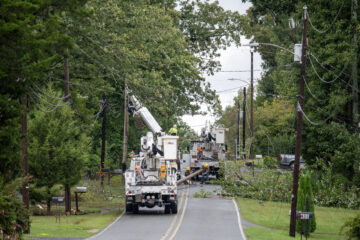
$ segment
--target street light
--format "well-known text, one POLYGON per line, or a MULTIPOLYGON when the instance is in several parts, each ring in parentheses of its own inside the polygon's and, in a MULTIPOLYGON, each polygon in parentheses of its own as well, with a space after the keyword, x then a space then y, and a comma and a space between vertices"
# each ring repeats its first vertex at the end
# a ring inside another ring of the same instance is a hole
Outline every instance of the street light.
POLYGON ((235 81, 239 81, 243 82, 247 84, 249 84, 249 82, 245 80, 241 79, 234 78, 230 78, 226 80, 235 81))

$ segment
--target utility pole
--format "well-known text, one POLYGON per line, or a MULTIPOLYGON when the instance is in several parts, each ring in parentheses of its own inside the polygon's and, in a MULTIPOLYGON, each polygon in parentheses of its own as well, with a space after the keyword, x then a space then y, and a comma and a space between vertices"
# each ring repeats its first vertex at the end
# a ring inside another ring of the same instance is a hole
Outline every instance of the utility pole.
POLYGON ((100 171, 100 185, 102 189, 103 187, 104 179, 104 175, 103 170, 105 166, 104 167, 105 157, 106 139, 106 118, 107 100, 105 93, 103 96, 102 103, 103 114, 102 125, 102 141, 101 152, 100 171))
MULTIPOLYGON (((68 61, 68 57, 67 54, 64 58, 64 84, 65 82, 64 90, 65 98, 64 100, 65 102, 70 100, 69 81, 69 68, 68 61)), ((66 215, 67 213, 71 214, 71 191, 70 186, 69 184, 65 184, 65 211, 66 215)))
POLYGON ((241 141, 240 136, 241 120, 241 104, 239 99, 238 102, 238 114, 237 118, 238 122, 237 131, 237 141, 236 139, 237 148, 236 146, 237 152, 237 157, 241 156, 240 155, 240 146, 241 141))
POLYGON ((359 104, 358 89, 358 68, 357 70, 358 64, 358 48, 357 27, 357 17, 358 1, 356 0, 352 0, 351 11, 351 15, 353 30, 353 39, 352 44, 353 46, 352 51, 354 55, 353 57, 352 64, 352 71, 351 75, 353 88, 352 86, 353 103, 352 106, 353 124, 355 128, 355 131, 357 131, 359 126, 358 125, 359 104))
MULTIPOLYGON (((123 141, 123 149, 122 164, 122 168, 123 176, 126 170, 127 153, 128 131, 128 96, 126 88, 126 84, 125 86, 124 93, 124 122, 123 141)), ((125 183, 124 178, 124 176, 123 179, 124 185, 125 183)))
POLYGON ((246 87, 244 87, 243 92, 243 148, 244 155, 243 157, 245 161, 246 158, 245 150, 246 144, 246 87))
POLYGON ((250 109, 251 107, 250 114, 250 149, 249 155, 250 159, 253 159, 253 110, 254 112, 253 107, 254 90, 253 83, 253 49, 250 50, 251 54, 251 104, 250 109))
POLYGON ((302 111, 304 104, 304 82, 306 62, 307 35, 307 8, 308 7, 304 6, 304 23, 302 41, 302 54, 301 58, 300 81, 300 92, 298 100, 297 109, 298 114, 297 129, 296 141, 295 156, 293 176, 293 183, 292 196, 291 209, 290 228, 289 235, 295 238, 296 222, 296 218, 297 196, 298 191, 299 169, 299 165, 301 153, 302 134, 303 120, 303 115, 302 111))
MULTIPOLYGON (((27 135, 26 137, 27 131, 27 96, 26 96, 21 99, 21 103, 23 106, 24 110, 21 122, 21 133, 23 138, 22 141, 22 159, 23 179, 22 192, 23 202, 27 209, 29 209, 29 188, 28 179, 29 171, 28 162, 27 141, 27 135)), ((30 233, 30 226, 28 226, 27 229, 28 231, 25 233, 30 233)))

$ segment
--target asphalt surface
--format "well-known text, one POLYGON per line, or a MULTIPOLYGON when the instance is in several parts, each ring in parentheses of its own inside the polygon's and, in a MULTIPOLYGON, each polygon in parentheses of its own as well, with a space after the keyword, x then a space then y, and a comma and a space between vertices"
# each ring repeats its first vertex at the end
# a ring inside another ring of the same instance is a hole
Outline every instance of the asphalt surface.
POLYGON ((217 197, 217 193, 221 190, 219 186, 213 185, 203 185, 198 184, 194 185, 182 185, 178 186, 179 208, 178 214, 164 214, 164 209, 156 207, 151 209, 145 208, 140 208, 139 214, 124 214, 120 217, 112 224, 96 235, 87 239, 92 240, 98 240, 102 239, 111 240, 122 239, 135 240, 140 239, 155 240, 174 240, 205 239, 209 240, 214 239, 229 239, 244 240, 240 218, 238 214, 237 208, 233 200, 225 199, 217 197), (194 198, 193 195, 198 192, 205 193, 209 196, 206 198, 194 198))

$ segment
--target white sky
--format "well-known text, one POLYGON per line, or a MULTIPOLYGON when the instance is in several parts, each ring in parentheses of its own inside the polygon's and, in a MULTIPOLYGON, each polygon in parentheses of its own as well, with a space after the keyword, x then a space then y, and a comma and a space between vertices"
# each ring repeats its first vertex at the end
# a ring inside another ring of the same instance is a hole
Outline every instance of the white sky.
MULTIPOLYGON (((227 80, 231 78, 240 79, 250 82, 250 72, 219 72, 211 76, 205 76, 207 82, 211 83, 211 88, 217 91, 222 105, 223 110, 226 106, 233 105, 233 98, 237 95, 237 91, 241 88, 245 87, 246 83, 241 81, 233 80, 227 80), (240 88, 229 91, 221 92, 232 88, 240 88)), ((241 70, 250 71, 250 47, 238 47, 232 46, 224 50, 220 50, 221 56, 219 60, 222 66, 222 71, 236 71, 241 70)), ((209 112, 206 116, 198 115, 185 115, 181 118, 184 121, 198 133, 200 133, 201 128, 205 126, 206 122, 214 123, 215 119, 209 112)), ((246 10, 252 5, 249 3, 242 3, 241 0, 219 0, 220 5, 226 10, 238 11, 241 14, 246 14, 246 10)), ((260 55, 254 51, 254 70, 260 70, 262 61, 260 55)), ((261 71, 254 71, 254 84, 261 77, 261 71)), ((246 44, 250 41, 242 36, 241 39, 241 44, 246 44)), ((202 107, 202 111, 206 111, 206 105, 202 107)))

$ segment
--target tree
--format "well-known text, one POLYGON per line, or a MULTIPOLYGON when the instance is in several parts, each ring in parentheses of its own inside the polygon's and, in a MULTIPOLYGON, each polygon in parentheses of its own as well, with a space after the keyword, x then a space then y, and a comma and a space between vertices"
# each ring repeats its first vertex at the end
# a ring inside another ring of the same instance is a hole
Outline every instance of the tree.
POLYGON ((39 104, 34 101, 37 108, 30 113, 31 117, 29 121, 29 154, 30 172, 34 177, 35 184, 40 187, 45 186, 47 190, 47 210, 50 214, 51 194, 51 188, 57 183, 62 183, 65 189, 66 212, 70 212, 71 208, 70 199, 71 195, 70 191, 70 187, 74 185, 80 180, 84 162, 88 155, 88 146, 91 143, 85 132, 81 131, 79 123, 75 118, 75 112, 71 108, 69 104, 57 99, 61 99, 61 92, 54 90, 53 85, 49 84, 46 89, 42 89, 42 94, 38 93, 39 104))
MULTIPOLYGON (((307 59, 307 73, 305 77, 306 87, 305 91, 304 120, 302 152, 305 160, 311 166, 316 158, 324 159, 329 166, 333 166, 332 172, 339 174, 355 184, 354 177, 354 167, 359 160, 358 155, 351 153, 356 153, 360 150, 360 146, 355 143, 358 136, 353 120, 354 118, 352 109, 354 94, 359 94, 358 87, 351 84, 351 67, 354 57, 354 46, 350 43, 354 33, 354 25, 358 27, 360 23, 351 20, 351 1, 344 2, 323 0, 311 1, 289 0, 282 1, 264 0, 266 1, 250 0, 253 5, 244 19, 243 32, 247 36, 260 43, 272 43, 292 50, 294 43, 300 43, 302 27, 301 21, 303 13, 303 6, 307 5, 309 21, 308 34, 309 41, 307 59), (293 20, 295 28, 289 28, 289 18, 293 20)), ((265 72, 259 82, 258 93, 256 102, 259 107, 266 101, 270 102, 279 97, 289 98, 293 109, 297 108, 296 96, 298 92, 299 66, 293 62, 293 56, 279 49, 260 45, 256 50, 260 53, 263 59, 265 72)))
POLYGON ((312 193, 312 189, 310 179, 310 175, 308 171, 305 175, 303 173, 300 177, 299 189, 297 203, 297 211, 308 212, 312 212, 314 217, 310 220, 297 220, 296 225, 296 231, 308 237, 309 237, 311 232, 314 232, 316 229, 316 221, 314 203, 314 198, 312 193))

